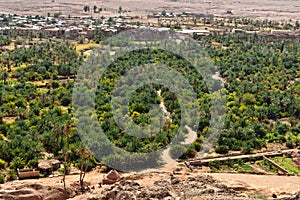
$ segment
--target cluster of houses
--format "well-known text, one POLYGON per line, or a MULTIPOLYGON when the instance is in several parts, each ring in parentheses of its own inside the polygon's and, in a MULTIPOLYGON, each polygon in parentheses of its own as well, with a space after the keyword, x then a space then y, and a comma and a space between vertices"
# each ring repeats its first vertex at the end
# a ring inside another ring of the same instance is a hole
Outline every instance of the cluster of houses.
MULTIPOLYGON (((89 16, 72 17, 68 17, 60 16, 59 18, 49 17, 30 17, 26 16, 10 15, 11 20, 7 22, 6 18, 0 17, 0 34, 5 35, 26 36, 37 37, 54 38, 52 37, 58 38, 75 39, 80 36, 87 37, 87 38, 92 37, 97 29, 102 31, 105 36, 114 34, 120 31, 138 28, 151 28, 147 26, 140 26, 127 24, 123 21, 129 17, 125 17, 113 19, 113 24, 111 19, 96 19, 89 16)), ((202 35, 207 35, 211 32, 207 30, 181 30, 177 32, 191 35, 195 34, 202 35)), ((159 31, 169 31, 171 28, 158 28, 159 31)), ((168 17, 169 13, 166 14, 168 17)))
POLYGON ((164 11, 160 13, 155 13, 148 15, 147 16, 148 20, 150 18, 160 18, 162 17, 167 18, 184 17, 193 17, 197 18, 206 17, 214 17, 213 15, 209 14, 194 13, 190 12, 183 12, 180 14, 175 14, 171 12, 166 12, 164 11))
POLYGON ((18 36, 46 37, 50 38, 54 37, 59 38, 65 37, 67 39, 74 39, 80 36, 91 37, 98 28, 108 35, 113 34, 121 30, 128 29, 133 27, 129 25, 125 25, 123 22, 124 18, 118 18, 113 20, 109 19, 101 18, 103 19, 95 19, 90 16, 70 17, 72 16, 47 17, 43 17, 39 16, 35 17, 28 16, 10 15, 3 15, 0 18, 0 34, 5 35, 12 35, 14 34, 18 36))
MULTIPOLYGON (((139 28, 155 28, 155 27, 131 25, 132 24, 125 23, 125 20, 134 18, 136 17, 125 16, 121 17, 109 18, 102 17, 99 19, 88 16, 65 16, 61 15, 57 17, 29 16, 21 16, 14 14, 7 15, 3 14, 0 17, 0 35, 27 36, 34 38, 58 38, 75 39, 81 36, 87 38, 92 38, 96 30, 101 30, 104 36, 112 35, 120 31, 139 28)), ((232 32, 236 33, 263 34, 272 37, 289 37, 291 38, 300 37, 300 31, 280 30, 273 30, 267 33, 258 31, 248 31, 241 29, 233 29, 232 32)), ((192 36, 196 35, 201 36, 208 35, 217 30, 194 30, 186 29, 184 30, 176 30, 178 32, 192 36)), ((148 15, 147 18, 168 17, 175 17, 174 13, 163 13, 159 14, 148 15)), ((179 16, 194 17, 208 17, 200 14, 184 13, 179 16)), ((166 31, 170 31, 170 28, 157 28, 159 32, 166 31)), ((223 30, 220 26, 219 28, 221 32, 228 32, 227 27, 223 30)))

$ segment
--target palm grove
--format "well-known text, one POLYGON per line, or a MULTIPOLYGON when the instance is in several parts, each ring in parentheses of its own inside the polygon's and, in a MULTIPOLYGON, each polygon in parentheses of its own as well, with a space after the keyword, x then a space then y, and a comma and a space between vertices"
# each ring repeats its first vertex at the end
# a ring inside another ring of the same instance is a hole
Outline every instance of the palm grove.
MULTIPOLYGON (((13 51, 1 50, 1 93, 0 100, 1 104, 0 127, 0 165, 2 176, 9 180, 16 178, 15 173, 17 168, 31 167, 35 169, 43 152, 53 153, 56 158, 79 167, 84 160, 89 159, 87 170, 92 169, 98 161, 92 156, 84 157, 82 153, 84 150, 74 125, 73 110, 71 106, 71 95, 77 70, 84 60, 83 55, 75 50, 75 46, 70 41, 60 41, 47 40, 34 43, 29 47, 17 46, 13 51)), ((214 60, 222 78, 224 78, 227 102, 226 107, 227 111, 224 130, 215 149, 217 153, 226 153, 231 150, 240 151, 248 153, 266 146, 267 143, 279 143, 291 148, 300 147, 300 127, 299 123, 300 109, 299 59, 300 55, 300 39, 287 39, 269 38, 255 34, 215 34, 199 38, 199 42, 214 60)), ((199 125, 197 132, 198 139, 187 149, 181 146, 172 148, 171 153, 185 152, 181 158, 193 157, 201 148, 204 137, 209 128, 211 97, 205 84, 189 63, 171 53, 156 49, 150 49, 142 51, 135 51, 124 55, 111 65, 105 75, 99 81, 99 89, 96 94, 96 106, 98 120, 108 139, 119 147, 132 152, 151 152, 163 147, 171 141, 180 125, 180 106, 176 97, 172 92, 160 85, 147 85, 141 88, 131 97, 129 115, 138 125, 145 125, 149 123, 149 111, 152 104, 159 104, 162 100, 156 92, 161 89, 165 105, 170 113, 172 121, 162 127, 158 133, 149 138, 140 139, 129 136, 120 129, 114 120, 110 102, 112 90, 116 85, 116 80, 133 65, 145 65, 151 63, 166 64, 183 74, 196 91, 201 113, 199 125)), ((115 162, 125 162, 127 158, 113 157, 108 156, 103 158, 106 163, 115 162)), ((10 37, 0 36, 0 46, 12 44, 10 37)), ((157 156, 157 160, 147 160, 151 163, 160 163, 157 156)))

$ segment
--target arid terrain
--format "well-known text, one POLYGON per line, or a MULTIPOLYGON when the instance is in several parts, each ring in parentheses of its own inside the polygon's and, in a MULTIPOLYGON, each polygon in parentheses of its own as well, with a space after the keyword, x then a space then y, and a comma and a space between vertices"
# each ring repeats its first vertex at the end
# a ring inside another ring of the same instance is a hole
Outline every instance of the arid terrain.
POLYGON ((24 198, 39 199, 53 199, 62 200, 68 198, 77 200, 86 199, 145 199, 177 199, 175 198, 187 199, 271 199, 275 196, 279 199, 283 199, 290 200, 299 198, 299 189, 300 177, 294 176, 290 177, 278 176, 228 174, 218 173, 213 174, 200 172, 196 170, 192 172, 182 163, 173 163, 161 169, 157 170, 152 170, 136 173, 126 173, 122 174, 123 177, 120 182, 112 185, 99 185, 103 179, 104 173, 100 173, 100 167, 87 174, 86 181, 87 192, 81 195, 78 182, 79 175, 71 175, 66 177, 68 194, 64 192, 63 188, 62 177, 46 178, 37 180, 15 181, 1 185, 0 190, 0 198, 11 199, 20 199, 24 198))
POLYGON ((263 19, 265 18, 277 20, 285 20, 294 19, 299 20, 300 18, 299 12, 300 4, 299 0, 264 0, 266 1, 252 0, 235 1, 227 0, 216 0, 212 1, 202 0, 155 0, 151 1, 139 0, 111 0, 99 1, 91 0, 87 1, 67 0, 25 0, 21 1, 17 0, 5 1, 0 0, 0 12, 24 14, 28 15, 33 14, 45 15, 48 13, 61 12, 66 15, 70 14, 73 15, 89 15, 92 13, 83 13, 83 6, 86 5, 90 6, 90 12, 92 12, 92 8, 95 4, 99 8, 103 8, 102 12, 93 14, 97 16, 108 15, 117 12, 120 5, 127 15, 147 16, 145 15, 150 14, 155 12, 159 13, 164 10, 175 13, 192 12, 202 14, 212 14, 218 16, 230 15, 238 17, 248 17, 258 19, 263 19), (231 14, 227 14, 227 11, 231 11, 231 14))

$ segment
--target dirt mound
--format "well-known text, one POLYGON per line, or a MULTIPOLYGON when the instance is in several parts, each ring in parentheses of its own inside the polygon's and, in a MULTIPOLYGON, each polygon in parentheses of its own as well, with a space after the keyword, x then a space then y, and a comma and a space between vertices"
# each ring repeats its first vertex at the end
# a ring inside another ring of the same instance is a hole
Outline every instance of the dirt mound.
POLYGON ((38 184, 25 184, 21 186, 13 188, 5 188, 2 190, 0 190, 0 199, 11 200, 60 200, 64 200, 68 198, 68 195, 63 189, 54 187, 45 186, 38 184))
POLYGON ((155 182, 150 186, 142 186, 138 183, 134 181, 125 180, 110 187, 104 190, 99 194, 92 196, 87 199, 92 200, 100 200, 115 199, 122 200, 145 199, 186 199, 190 200, 195 199, 199 200, 202 199, 220 199, 224 200, 228 199, 255 199, 250 197, 246 194, 231 189, 224 185, 217 183, 212 177, 208 176, 204 176, 188 177, 183 180, 178 177, 172 176, 167 179, 161 179, 155 182))

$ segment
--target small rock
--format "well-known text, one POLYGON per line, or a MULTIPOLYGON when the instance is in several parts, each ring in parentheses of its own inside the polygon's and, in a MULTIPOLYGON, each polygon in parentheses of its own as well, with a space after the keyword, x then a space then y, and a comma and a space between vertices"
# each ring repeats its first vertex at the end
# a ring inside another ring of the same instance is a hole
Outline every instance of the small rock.
POLYGON ((190 181, 195 181, 197 180, 193 177, 188 177, 187 180, 190 181))
POLYGON ((177 178, 171 178, 171 184, 174 185, 180 183, 180 180, 177 178))
POLYGON ((178 172, 182 171, 182 169, 180 166, 179 168, 177 168, 173 171, 178 172))

